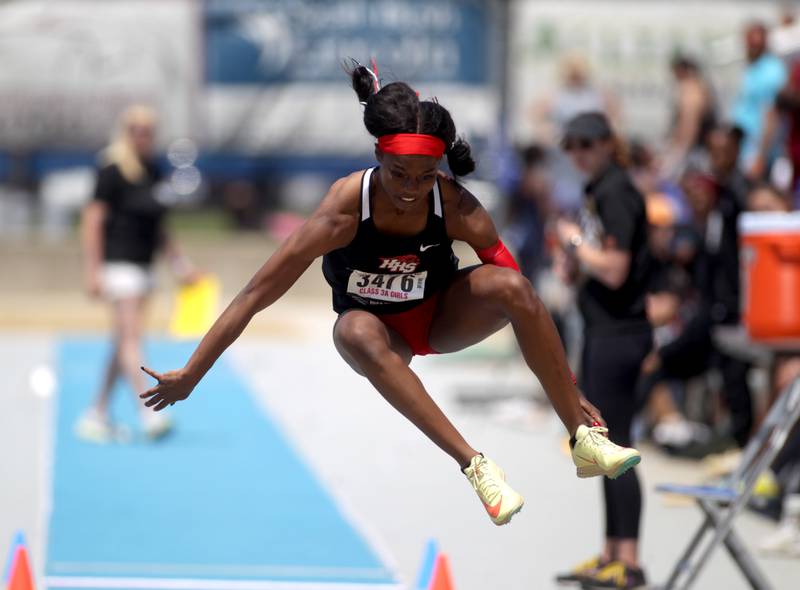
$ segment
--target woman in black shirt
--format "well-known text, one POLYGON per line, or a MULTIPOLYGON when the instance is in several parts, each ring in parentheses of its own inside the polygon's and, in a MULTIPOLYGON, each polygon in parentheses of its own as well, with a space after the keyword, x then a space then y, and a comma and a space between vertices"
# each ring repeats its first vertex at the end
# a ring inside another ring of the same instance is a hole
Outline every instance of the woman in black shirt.
MULTIPOLYGON (((101 162, 93 199, 83 211, 82 230, 86 289, 91 297, 102 297, 111 304, 114 346, 99 393, 93 405, 82 415, 76 426, 77 435, 94 442, 109 442, 120 432, 113 427, 109 418, 109 406, 111 391, 117 379, 124 375, 135 392, 142 391, 145 383, 139 368, 142 364, 141 343, 146 302, 153 285, 152 263, 157 252, 162 249, 166 251, 179 277, 188 281, 193 274, 191 266, 180 253, 175 243, 167 238, 162 222, 166 209, 155 197, 162 176, 152 157, 156 122, 155 113, 145 106, 132 106, 123 114, 118 134, 101 155, 101 162)), ((170 429, 170 421, 165 417, 155 415, 142 407, 141 416, 146 434, 157 439, 170 429)))
MULTIPOLYGON (((567 124, 563 145, 575 164, 589 178, 579 225, 562 219, 556 229, 565 254, 561 260, 574 270, 572 278, 579 280, 578 302, 585 326, 581 385, 587 398, 600 409, 617 444, 631 446, 630 434, 635 405, 635 388, 642 362, 651 346, 652 335, 645 311, 645 299, 650 263, 647 245, 645 206, 643 198, 632 182, 621 161, 619 145, 604 115, 597 113, 583 113, 567 124)), ((639 588, 645 585, 644 574, 638 563, 638 539, 641 508, 641 492, 636 472, 632 470, 615 480, 603 479, 606 520, 606 540, 604 550, 599 556, 559 580, 580 580, 592 588, 639 588)))

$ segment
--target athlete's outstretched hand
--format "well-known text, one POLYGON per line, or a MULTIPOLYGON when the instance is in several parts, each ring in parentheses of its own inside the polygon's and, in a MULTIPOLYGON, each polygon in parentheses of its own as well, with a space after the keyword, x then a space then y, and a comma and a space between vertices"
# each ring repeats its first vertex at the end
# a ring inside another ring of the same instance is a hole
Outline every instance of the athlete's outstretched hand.
POLYGON ((158 384, 140 395, 140 399, 146 399, 145 406, 152 407, 154 411, 159 411, 174 403, 186 399, 190 394, 197 383, 182 371, 171 371, 164 373, 158 373, 143 366, 140 368, 146 373, 158 381, 158 384))

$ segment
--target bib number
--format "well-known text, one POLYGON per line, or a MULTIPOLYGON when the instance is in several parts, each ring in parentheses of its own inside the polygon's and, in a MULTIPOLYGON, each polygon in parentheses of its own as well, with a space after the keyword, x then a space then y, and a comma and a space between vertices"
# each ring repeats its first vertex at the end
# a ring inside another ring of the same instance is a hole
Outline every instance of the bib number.
POLYGON ((354 269, 349 276, 347 293, 366 299, 388 302, 399 302, 423 299, 425 291, 425 284, 427 277, 427 271, 415 273, 397 274, 389 274, 369 273, 354 269))

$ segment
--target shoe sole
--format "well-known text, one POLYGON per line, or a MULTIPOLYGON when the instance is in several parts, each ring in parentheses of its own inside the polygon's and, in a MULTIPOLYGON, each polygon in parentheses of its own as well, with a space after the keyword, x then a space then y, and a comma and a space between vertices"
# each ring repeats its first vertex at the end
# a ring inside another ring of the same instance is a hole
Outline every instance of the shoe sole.
POLYGON ((637 465, 641 462, 641 455, 637 455, 630 458, 623 462, 613 475, 607 476, 611 479, 615 479, 619 477, 637 465))
POLYGON ((588 478, 600 476, 606 476, 611 479, 616 479, 641 462, 641 455, 636 455, 627 459, 616 468, 612 473, 608 473, 595 465, 590 465, 577 468, 576 472, 578 478, 588 478))
POLYGON ((497 526, 503 526, 509 523, 513 517, 520 512, 524 506, 524 501, 518 507, 513 510, 506 516, 504 520, 499 521, 491 520, 497 526))

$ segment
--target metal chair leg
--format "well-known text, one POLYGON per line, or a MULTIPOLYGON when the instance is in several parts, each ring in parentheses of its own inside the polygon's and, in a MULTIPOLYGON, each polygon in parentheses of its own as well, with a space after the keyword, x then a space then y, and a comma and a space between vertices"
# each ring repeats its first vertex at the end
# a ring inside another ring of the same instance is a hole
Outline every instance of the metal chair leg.
POLYGON ((676 586, 679 577, 691 564, 691 557, 699 545, 705 534, 713 525, 710 517, 706 514, 703 522, 698 528, 695 534, 689 543, 681 556, 676 563, 669 577, 662 590, 673 590, 676 586))
MULTIPOLYGON (((724 539, 724 543, 731 557, 748 581, 751 587, 755 590, 768 590, 772 587, 769 582, 762 572, 754 558, 733 528, 732 527, 728 534, 724 539)), ((722 517, 721 510, 712 504, 701 503, 701 507, 713 523, 718 523, 722 517)))

